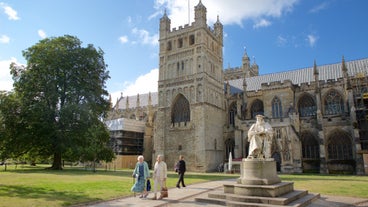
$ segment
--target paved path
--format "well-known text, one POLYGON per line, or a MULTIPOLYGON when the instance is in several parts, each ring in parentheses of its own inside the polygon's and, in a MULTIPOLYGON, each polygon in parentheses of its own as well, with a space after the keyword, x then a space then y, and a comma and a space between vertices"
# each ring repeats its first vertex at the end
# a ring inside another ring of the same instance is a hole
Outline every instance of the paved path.
MULTIPOLYGON (((223 184, 228 183, 234 183, 236 180, 225 180, 221 181, 215 181, 196 184, 191 185, 187 185, 187 187, 178 189, 179 188, 173 188, 169 189, 169 197, 162 200, 151 200, 153 193, 150 193, 147 198, 142 198, 131 196, 126 197, 110 201, 85 205, 80 205, 78 206, 99 207, 175 207, 188 207, 197 206, 216 207, 220 207, 218 205, 196 202, 194 198, 203 197, 207 197, 208 192, 213 192, 218 191, 223 192, 223 184)), ((307 207, 334 207, 363 206, 368 207, 368 199, 364 198, 339 197, 335 196, 328 196, 321 195, 321 198, 315 201, 307 207)))

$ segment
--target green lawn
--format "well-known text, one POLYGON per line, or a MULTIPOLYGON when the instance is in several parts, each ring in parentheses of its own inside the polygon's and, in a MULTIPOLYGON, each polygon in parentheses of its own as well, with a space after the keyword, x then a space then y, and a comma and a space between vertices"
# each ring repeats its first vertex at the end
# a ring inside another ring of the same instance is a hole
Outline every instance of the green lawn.
MULTIPOLYGON (((30 167, 25 165, 19 166, 15 170, 15 166, 8 166, 7 171, 4 171, 4 167, 0 165, 0 206, 47 206, 51 207, 66 206, 82 203, 105 200, 132 195, 130 189, 133 183, 132 170, 128 169, 113 171, 106 171, 100 168, 96 173, 79 168, 66 168, 61 171, 56 171, 44 170, 45 166, 30 167)), ((345 176, 317 175, 280 175, 281 181, 294 181, 294 189, 306 189, 310 192, 314 192, 329 195, 336 195, 368 198, 368 176, 345 176)), ((233 178, 238 178, 239 174, 197 173, 186 173, 186 184, 226 179, 233 178)), ((167 183, 168 187, 174 187, 177 180, 177 174, 169 173, 169 178, 167 183)))

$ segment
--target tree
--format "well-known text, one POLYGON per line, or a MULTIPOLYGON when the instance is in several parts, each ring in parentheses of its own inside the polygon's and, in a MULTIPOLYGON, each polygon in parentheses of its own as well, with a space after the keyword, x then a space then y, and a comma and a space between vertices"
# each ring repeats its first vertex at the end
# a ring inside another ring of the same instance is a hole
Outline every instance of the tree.
MULTIPOLYGON (((27 66, 23 67, 12 63, 10 67, 14 82, 14 89, 20 100, 20 116, 25 128, 28 140, 31 140, 31 150, 38 153, 39 156, 53 156, 53 163, 51 169, 62 169, 62 155, 77 155, 76 151, 82 148, 88 148, 91 144, 86 138, 87 132, 99 122, 106 114, 110 107, 110 103, 107 99, 108 93, 105 88, 105 84, 109 76, 103 56, 104 52, 90 44, 82 48, 82 43, 78 38, 68 35, 59 37, 47 38, 42 40, 38 43, 23 51, 23 55, 27 62, 27 66)), ((95 139, 106 140, 109 133, 104 132, 104 137, 96 135, 95 139)), ((96 140, 103 148, 105 144, 96 140)), ((100 128, 100 130, 108 130, 105 128, 100 128)))

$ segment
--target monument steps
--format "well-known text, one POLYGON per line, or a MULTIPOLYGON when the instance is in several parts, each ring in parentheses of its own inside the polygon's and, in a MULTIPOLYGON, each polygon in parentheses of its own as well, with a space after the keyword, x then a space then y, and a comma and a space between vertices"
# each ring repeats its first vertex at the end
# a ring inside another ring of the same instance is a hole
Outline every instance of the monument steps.
POLYGON ((210 192, 206 197, 199 197, 194 200, 200 202, 209 203, 226 206, 243 207, 272 207, 279 206, 302 207, 306 207, 321 196, 318 194, 309 194, 307 190, 294 190, 294 182, 282 182, 278 176, 276 170, 276 162, 272 159, 243 159, 241 166, 241 176, 237 179, 236 183, 223 184, 223 191, 210 192))
POLYGON ((318 194, 308 194, 308 191, 299 191, 297 190, 286 194, 279 197, 270 197, 254 196, 250 196, 238 195, 230 193, 220 193, 222 192, 215 193, 210 193, 207 198, 202 197, 200 198, 196 198, 196 201, 205 203, 209 203, 214 204, 226 206, 235 206, 239 207, 246 206, 262 207, 281 206, 300 207, 304 207, 310 204, 315 200, 321 196, 318 194))

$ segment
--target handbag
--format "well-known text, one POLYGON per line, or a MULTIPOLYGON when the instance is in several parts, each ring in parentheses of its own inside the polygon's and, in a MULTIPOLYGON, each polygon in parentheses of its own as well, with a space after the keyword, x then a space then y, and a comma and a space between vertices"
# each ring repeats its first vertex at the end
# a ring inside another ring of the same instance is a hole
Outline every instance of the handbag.
POLYGON ((166 186, 166 182, 164 182, 162 187, 161 190, 161 197, 163 198, 168 197, 168 188, 166 186))
POLYGON ((150 191, 151 189, 151 183, 149 179, 148 179, 146 183, 146 191, 150 191))

